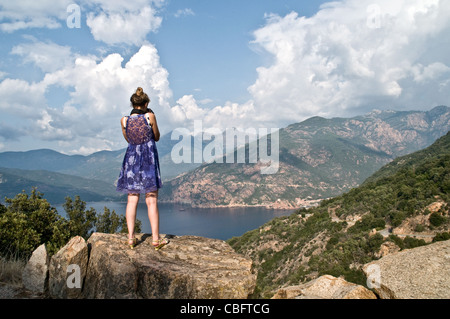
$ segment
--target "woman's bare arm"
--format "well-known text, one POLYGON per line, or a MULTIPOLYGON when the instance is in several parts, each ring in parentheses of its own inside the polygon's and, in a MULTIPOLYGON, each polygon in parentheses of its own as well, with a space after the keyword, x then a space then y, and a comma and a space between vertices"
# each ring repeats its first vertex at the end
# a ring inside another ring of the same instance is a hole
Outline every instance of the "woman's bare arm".
POLYGON ((155 114, 151 113, 147 113, 149 119, 149 123, 151 126, 152 127, 156 143, 158 140, 159 142, 160 136, 160 134, 159 129, 157 123, 155 114))
POLYGON ((121 120, 121 126, 123 135, 126 141, 129 143, 129 142, 126 135, 126 127, 124 125, 124 119, 127 117, 123 117, 121 120))

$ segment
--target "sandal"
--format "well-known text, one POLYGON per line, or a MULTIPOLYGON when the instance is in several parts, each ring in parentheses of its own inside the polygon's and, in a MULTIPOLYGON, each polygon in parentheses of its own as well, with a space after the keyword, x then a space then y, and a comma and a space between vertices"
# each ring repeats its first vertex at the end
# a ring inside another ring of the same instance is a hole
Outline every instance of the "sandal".
POLYGON ((156 241, 152 241, 152 246, 156 249, 154 250, 158 250, 169 243, 169 240, 167 238, 163 238, 161 239, 160 239, 156 241))
POLYGON ((133 238, 129 238, 128 240, 128 244, 132 250, 133 248, 134 250, 134 246, 135 247, 137 243, 137 240, 134 236, 133 238))

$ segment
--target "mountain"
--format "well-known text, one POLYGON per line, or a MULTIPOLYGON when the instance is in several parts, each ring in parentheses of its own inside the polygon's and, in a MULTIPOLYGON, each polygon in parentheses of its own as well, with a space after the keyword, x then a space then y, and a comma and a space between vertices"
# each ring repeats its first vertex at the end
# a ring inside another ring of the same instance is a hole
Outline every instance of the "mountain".
POLYGON ((124 150, 114 151, 101 151, 88 156, 76 155, 68 155, 62 154, 53 150, 44 149, 21 152, 6 152, 0 153, 0 167, 7 168, 12 168, 24 170, 44 170, 78 176, 90 179, 102 180, 106 182, 113 182, 114 180, 110 173, 111 167, 115 167, 118 176, 117 166, 120 167, 123 156, 124 150))
MULTIPOLYGON (((347 119, 343 118, 326 119, 321 117, 314 117, 300 123, 293 124, 279 131, 279 169, 276 174, 266 175, 261 174, 261 163, 252 164, 248 162, 227 164, 217 163, 204 164, 167 182, 160 192, 160 200, 168 202, 183 202, 200 207, 260 205, 275 208, 295 208, 311 205, 322 199, 337 196, 359 185, 381 167, 395 158, 426 147, 450 130, 450 107, 440 106, 426 112, 414 111, 403 112, 387 111, 374 111, 368 114, 347 119)), ((247 149, 251 148, 249 143, 247 149)))
MULTIPOLYGON (((77 155, 67 155, 48 149, 40 149, 21 152, 6 152, 0 153, 0 202, 6 197, 13 197, 24 190, 29 192, 32 187, 37 187, 40 192, 44 193, 46 198, 53 203, 63 203, 65 197, 79 195, 84 201, 94 201, 117 200, 124 197, 115 192, 115 183, 118 177, 126 149, 111 151, 100 151, 87 156, 77 155)), ((174 164, 171 158, 171 149, 180 141, 171 139, 171 133, 162 136, 157 144, 160 160, 160 164, 163 182, 199 166, 201 164, 190 163, 174 164)), ((193 138, 190 142, 193 146, 193 138)))
MULTIPOLYGON (((23 152, 6 152, 0 153, 0 167, 27 170, 42 170, 76 176, 91 180, 103 181, 110 184, 108 187, 113 187, 118 177, 126 149, 112 151, 100 151, 87 156, 77 155, 68 155, 62 154, 53 150, 45 149, 34 150, 23 152)), ((200 164, 174 164, 171 158, 171 152, 172 148, 178 141, 171 141, 171 133, 161 136, 161 140, 157 144, 160 160, 163 180, 167 180, 198 166, 200 164)))
POLYGON ((23 191, 29 193, 34 186, 38 191, 45 194, 45 198, 50 202, 54 204, 64 203, 67 196, 72 197, 78 195, 85 201, 99 201, 118 200, 122 197, 107 183, 102 181, 87 179, 81 177, 42 170, 26 170, 6 168, 0 168, 0 193, 2 197, 0 200, 3 201, 5 197, 12 198, 23 191))
POLYGON ((238 252, 252 259, 258 272, 257 285, 257 297, 271 297, 278 288, 294 285, 314 279, 323 275, 342 276, 348 281, 366 286, 366 279, 362 269, 363 265, 395 252, 424 245, 437 241, 450 239, 450 131, 428 148, 396 159, 379 170, 360 186, 344 194, 322 202, 318 207, 299 209, 290 216, 277 218, 256 229, 241 236, 230 239, 228 243, 238 252))
MULTIPOLYGON (((369 114, 349 119, 338 118, 330 119, 315 117, 280 130, 280 150, 279 154, 280 166, 277 174, 262 176, 260 164, 196 164, 192 159, 189 163, 175 164, 172 158, 172 151, 179 140, 171 140, 172 132, 163 136, 157 144, 164 186, 160 193, 160 201, 175 202, 188 202, 195 206, 218 206, 263 205, 277 208, 295 208, 310 205, 324 198, 328 198, 342 193, 360 184, 375 171, 398 156, 426 147, 449 130, 450 113, 448 107, 440 106, 426 112, 405 112, 375 111, 369 114)), ((65 155, 52 150, 43 149, 24 152, 0 152, 0 167, 4 168, 3 174, 7 174, 6 169, 15 169, 53 172, 83 178, 85 185, 79 190, 85 194, 86 188, 94 190, 98 180, 106 183, 103 187, 114 191, 114 184, 119 174, 125 150, 103 151, 86 156, 78 155, 65 155)), ((47 183, 46 179, 32 182, 22 179, 27 176, 19 173, 21 177, 16 182, 17 189, 29 191, 28 187, 38 182, 47 183)), ((19 176, 12 171, 8 181, 13 182, 13 176, 19 176)), ((190 145, 195 152, 195 143, 191 136, 190 145)), ((202 150, 209 144, 207 140, 201 144, 202 150)), ((64 184, 68 177, 64 176, 60 183, 64 184)), ((78 194, 76 189, 72 189, 74 194, 78 194)))

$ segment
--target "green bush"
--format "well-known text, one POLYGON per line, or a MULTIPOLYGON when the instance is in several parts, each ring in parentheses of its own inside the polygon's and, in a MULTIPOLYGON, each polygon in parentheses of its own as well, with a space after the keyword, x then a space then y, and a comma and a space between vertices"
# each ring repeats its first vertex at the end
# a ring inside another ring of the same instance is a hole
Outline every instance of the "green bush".
POLYGON ((429 220, 432 225, 436 227, 438 227, 445 223, 446 222, 446 218, 439 213, 436 212, 431 214, 429 220))
MULTIPOLYGON (((114 210, 112 211, 106 207, 104 207, 104 212, 100 215, 97 216, 97 219, 95 224, 95 228, 97 232, 106 233, 128 233, 126 218, 124 215, 117 215, 114 210)), ((140 232, 141 226, 141 221, 136 219, 135 232, 140 232)))
MULTIPOLYGON (((86 209, 86 203, 77 195, 73 201, 70 197, 66 197, 66 201, 63 206, 66 212, 68 219, 59 215, 56 209, 52 207, 47 200, 43 198, 43 194, 33 188, 30 195, 23 192, 12 198, 5 198, 6 206, 0 204, 0 256, 22 256, 27 259, 39 245, 45 243, 50 255, 54 254, 74 236, 81 236, 87 240, 94 230, 106 233, 127 232, 126 220, 125 216, 119 216, 105 207, 104 212, 98 215, 94 208, 86 209)), ((136 232, 141 232, 141 222, 136 220, 136 232)))
POLYGON ((425 231, 425 226, 421 224, 419 224, 415 227, 414 231, 417 232, 421 232, 425 231))
POLYGON ((441 241, 445 241, 450 239, 450 232, 442 232, 444 233, 439 233, 433 238, 433 242, 441 241))
POLYGON ((391 222, 392 226, 396 227, 400 225, 406 217, 406 213, 401 211, 395 211, 390 214, 391 219, 391 222))
POLYGON ((414 248, 421 246, 427 245, 426 244, 426 242, 422 239, 413 238, 408 236, 403 240, 403 241, 405 245, 405 248, 409 249, 414 248))

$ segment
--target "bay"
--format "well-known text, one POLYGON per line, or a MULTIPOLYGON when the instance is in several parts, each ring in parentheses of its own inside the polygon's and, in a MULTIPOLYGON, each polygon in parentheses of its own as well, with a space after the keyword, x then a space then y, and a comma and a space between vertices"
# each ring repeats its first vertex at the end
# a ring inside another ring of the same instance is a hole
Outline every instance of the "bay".
MULTIPOLYGON (((256 229, 274 218, 292 214, 295 210, 279 210, 269 209, 262 207, 231 207, 209 208, 194 208, 188 205, 164 203, 158 203, 160 218, 160 233, 179 236, 188 235, 192 235, 223 240, 227 240, 236 236, 241 236, 248 231, 256 229)), ((99 215, 104 212, 104 206, 120 215, 125 215, 126 202, 87 202, 86 208, 94 208, 99 215)), ((142 223, 142 227, 141 232, 151 234, 151 228, 147 213, 147 207, 141 198, 138 206, 137 213, 137 217, 142 223)), ((66 217, 64 209, 60 206, 55 206, 61 216, 66 217)))

